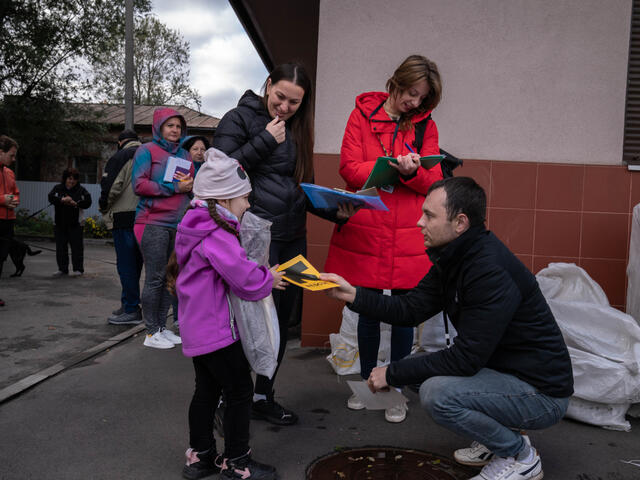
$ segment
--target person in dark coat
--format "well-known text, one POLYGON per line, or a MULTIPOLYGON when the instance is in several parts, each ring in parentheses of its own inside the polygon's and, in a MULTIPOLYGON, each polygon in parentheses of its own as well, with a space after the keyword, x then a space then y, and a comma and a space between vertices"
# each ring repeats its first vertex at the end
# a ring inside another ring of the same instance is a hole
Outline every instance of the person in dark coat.
POLYGON ((471 480, 539 479, 543 477, 540 456, 520 430, 545 428, 555 424, 563 417, 574 389, 570 357, 560 330, 534 276, 494 234, 485 229, 486 195, 472 178, 454 177, 434 183, 428 191, 418 223, 433 266, 419 284, 404 296, 384 296, 360 287, 354 287, 337 274, 322 274, 321 278, 341 285, 327 292, 331 296, 348 302, 353 310, 394 325, 415 326, 443 310, 458 332, 452 346, 431 354, 413 356, 373 369, 367 381, 372 392, 400 386, 420 383, 420 402, 437 423, 474 441, 472 448, 456 450, 454 457, 460 462, 485 467, 471 480))
MULTIPOLYGON (((349 204, 336 211, 314 210, 300 187, 300 182, 313 182, 313 95, 311 81, 304 68, 297 64, 284 64, 278 66, 271 72, 264 85, 264 96, 260 96, 249 90, 240 99, 237 107, 226 113, 218 124, 212 146, 239 161, 251 179, 252 189, 250 196, 251 212, 272 222, 269 265, 281 264, 301 254, 306 256, 306 210, 330 220, 343 223, 356 210, 349 204)), ((290 425, 297 422, 296 414, 275 402, 273 388, 277 371, 271 379, 257 375, 253 407, 253 418, 266 420, 277 425, 290 425)), ((278 358, 280 364, 285 351, 289 324, 297 324, 301 321, 302 293, 299 287, 289 286, 285 291, 273 293, 280 324, 280 348, 278 358)))
POLYGON ((66 168, 63 173, 61 183, 54 186, 48 196, 49 202, 55 206, 54 229, 56 244, 56 257, 58 270, 53 277, 61 277, 69 274, 69 263, 68 248, 71 247, 72 266, 74 276, 82 275, 84 271, 83 262, 83 228, 80 222, 80 209, 86 209, 90 207, 92 202, 91 195, 79 182, 79 171, 74 168, 66 168))
POLYGON ((138 324, 142 322, 142 316, 140 306, 140 279, 143 261, 133 230, 138 199, 133 190, 131 180, 133 165, 133 158, 137 149, 141 144, 135 131, 126 128, 118 137, 118 150, 106 163, 101 181, 101 194, 99 200, 100 211, 112 230, 118 272, 122 289, 119 308, 113 311, 108 319, 109 323, 118 325, 127 324, 138 324))

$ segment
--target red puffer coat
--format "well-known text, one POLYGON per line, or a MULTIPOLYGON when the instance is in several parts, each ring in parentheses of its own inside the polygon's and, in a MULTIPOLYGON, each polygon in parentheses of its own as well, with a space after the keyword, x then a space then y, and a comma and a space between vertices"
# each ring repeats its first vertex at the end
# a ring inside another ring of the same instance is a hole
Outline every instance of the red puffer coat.
MULTIPOLYGON (((355 285, 381 289, 409 289, 414 287, 430 269, 431 264, 425 252, 423 236, 416 224, 420 217, 422 204, 429 186, 442 178, 442 168, 438 165, 428 170, 420 166, 417 174, 409 180, 401 179, 391 193, 377 189, 389 212, 360 210, 342 227, 335 226, 324 271, 339 274, 355 285)), ((396 130, 397 123, 392 120, 381 106, 389 94, 381 92, 367 92, 356 97, 356 107, 351 114, 346 127, 341 150, 340 173, 346 182, 349 190, 356 191, 362 187, 373 168, 377 157, 385 155, 381 141, 389 154, 395 157, 409 153, 406 143, 414 147, 414 128, 407 131, 396 130)), ((428 121, 420 154, 424 156, 439 153, 437 126, 433 121, 428 121)), ((411 121, 414 125, 428 116, 430 111, 413 117, 411 121)))
POLYGON ((16 219, 15 209, 9 208, 5 205, 5 194, 13 194, 15 200, 19 200, 19 190, 15 178, 14 172, 5 165, 0 164, 0 220, 9 220, 16 219))

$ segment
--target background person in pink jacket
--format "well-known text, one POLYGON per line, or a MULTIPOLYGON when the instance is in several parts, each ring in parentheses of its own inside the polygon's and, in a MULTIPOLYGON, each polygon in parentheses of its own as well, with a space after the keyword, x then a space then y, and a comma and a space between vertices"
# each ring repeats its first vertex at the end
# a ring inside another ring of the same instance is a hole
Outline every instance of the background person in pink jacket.
POLYGON ((229 308, 227 293, 231 291, 239 298, 250 301, 256 301, 268 296, 273 288, 284 289, 282 274, 274 271, 278 265, 269 269, 247 259, 246 253, 239 241, 239 224, 243 214, 250 206, 248 199, 251 187, 248 177, 238 162, 215 149, 209 149, 205 155, 205 160, 194 182, 192 204, 178 227, 175 246, 167 271, 167 285, 177 292, 183 353, 192 358, 197 382, 189 410, 190 447, 186 452, 187 459, 182 475, 189 479, 201 478, 219 472, 222 479, 258 479, 271 480, 277 478, 276 468, 254 461, 251 457, 248 443, 253 384, 249 365, 243 351, 237 328, 229 308), (213 434, 214 416, 221 394, 225 394, 226 408, 223 422, 225 445, 225 452, 218 455, 213 434))
MULTIPOLYGON (((15 179, 15 173, 8 167, 15 162, 18 145, 16 141, 4 135, 0 135, 0 276, 2 272, 2 266, 8 255, 11 241, 14 235, 14 226, 16 217, 15 210, 19 204, 19 191, 15 179)), ((4 301, 0 299, 0 307, 4 305, 4 301)))
POLYGON ((159 108, 154 111, 152 132, 153 140, 139 147, 133 159, 132 180, 134 191, 140 198, 136 211, 134 233, 143 257, 145 272, 145 279, 141 301, 143 316, 147 330, 144 345, 152 348, 169 349, 180 343, 180 337, 170 330, 166 329, 166 317, 173 300, 166 289, 166 267, 169 257, 173 251, 177 225, 189 204, 189 193, 192 188, 195 171, 188 152, 179 146, 185 136, 186 123, 182 115, 170 108, 159 108), (189 173, 177 173, 172 180, 164 181, 168 163, 171 157, 186 159, 191 163, 189 173))

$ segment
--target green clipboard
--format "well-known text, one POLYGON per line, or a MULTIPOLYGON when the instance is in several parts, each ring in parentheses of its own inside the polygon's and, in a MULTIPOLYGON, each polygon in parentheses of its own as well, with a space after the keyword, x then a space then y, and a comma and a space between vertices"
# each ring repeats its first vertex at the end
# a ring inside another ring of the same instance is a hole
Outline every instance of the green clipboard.
MULTIPOLYGON (((389 166, 389 162, 397 164, 397 159, 393 157, 378 157, 373 169, 362 188, 363 190, 368 188, 375 187, 379 188, 388 185, 393 185, 397 183, 399 178, 398 172, 393 167, 389 166)), ((443 160, 445 156, 437 154, 439 155, 424 156, 420 158, 421 166, 427 169, 432 168, 443 160)))

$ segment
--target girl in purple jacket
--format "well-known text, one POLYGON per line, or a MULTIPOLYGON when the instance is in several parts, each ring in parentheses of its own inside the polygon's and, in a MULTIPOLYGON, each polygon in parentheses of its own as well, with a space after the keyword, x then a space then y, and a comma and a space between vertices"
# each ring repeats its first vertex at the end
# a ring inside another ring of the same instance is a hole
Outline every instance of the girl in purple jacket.
POLYGON ((256 301, 268 296, 273 288, 283 289, 285 284, 280 273, 275 271, 277 265, 269 269, 249 260, 238 239, 239 224, 243 214, 250 207, 248 199, 251 185, 245 172, 237 161, 212 148, 205 153, 205 160, 194 182, 191 206, 178 226, 174 253, 167 269, 167 285, 174 288, 178 298, 180 325, 183 353, 194 360, 196 386, 189 410, 190 447, 186 452, 187 461, 182 474, 186 479, 197 479, 220 472, 223 479, 276 479, 275 467, 256 462, 251 457, 248 443, 250 415, 253 391, 253 382, 226 295, 230 291, 243 300, 256 301), (213 433, 215 412, 222 393, 226 403, 224 426, 225 452, 217 454, 213 433))

